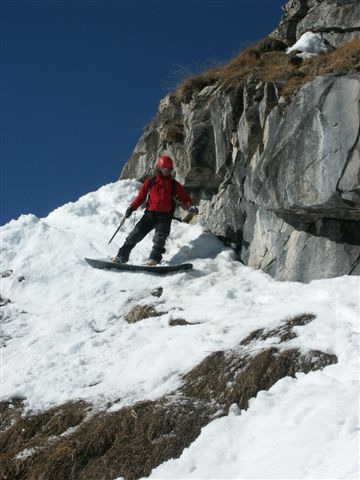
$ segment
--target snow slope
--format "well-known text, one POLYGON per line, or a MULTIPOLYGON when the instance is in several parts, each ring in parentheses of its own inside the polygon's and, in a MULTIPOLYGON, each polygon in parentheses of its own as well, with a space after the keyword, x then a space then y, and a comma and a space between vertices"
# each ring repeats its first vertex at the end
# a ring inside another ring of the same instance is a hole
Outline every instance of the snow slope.
MULTIPOLYGON (((241 415, 230 414, 209 424, 179 459, 168 461, 153 471, 151 478, 259 478, 348 478, 359 478, 359 441, 358 406, 360 291, 359 277, 345 277, 302 284, 276 281, 267 275, 244 266, 235 260, 233 253, 199 225, 188 225, 174 222, 164 261, 172 263, 191 261, 195 270, 169 275, 165 277, 148 274, 96 270, 89 267, 82 257, 108 257, 114 253, 134 225, 131 218, 110 246, 107 244, 139 186, 135 181, 126 180, 110 184, 54 211, 42 220, 30 214, 10 222, 1 229, 2 270, 13 269, 12 275, 1 279, 1 296, 12 301, 1 308, 3 347, 1 351, 1 393, 3 398, 25 397, 29 408, 38 410, 73 399, 86 399, 101 407, 110 401, 115 409, 141 399, 154 399, 179 386, 180 375, 193 367, 211 352, 235 346, 249 333, 260 327, 273 328, 287 317, 302 313, 313 313, 318 317, 305 327, 297 327, 298 337, 288 342, 287 346, 321 350, 338 356, 339 362, 320 371, 281 380, 267 392, 261 392, 241 415), (126 313, 138 303, 155 305, 165 315, 129 325, 123 318, 126 313), (171 327, 168 323, 171 318, 183 318, 200 325, 171 327), (161 285, 165 291, 159 300, 150 291, 161 285)), ((130 262, 137 263, 146 260, 151 247, 151 235, 133 250, 130 262)))

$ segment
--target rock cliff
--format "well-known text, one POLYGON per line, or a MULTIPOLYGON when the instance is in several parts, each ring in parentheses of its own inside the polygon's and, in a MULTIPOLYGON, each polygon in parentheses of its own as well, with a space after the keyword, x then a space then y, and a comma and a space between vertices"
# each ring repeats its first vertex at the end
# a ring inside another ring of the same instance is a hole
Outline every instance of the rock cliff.
POLYGON ((360 26, 360 2, 357 0, 291 0, 283 7, 284 13, 283 17, 277 29, 270 35, 292 45, 301 35, 307 31, 321 33, 326 40, 334 47, 338 47, 345 42, 359 36, 360 26))
POLYGON ((285 14, 278 28, 267 38, 241 55, 224 69, 215 69, 202 76, 189 79, 186 85, 162 99, 155 117, 147 128, 122 172, 121 178, 143 178, 150 173, 158 154, 168 153, 177 160, 176 175, 200 204, 201 220, 211 231, 236 249, 242 262, 255 268, 259 268, 282 280, 307 281, 347 274, 360 274, 360 147, 359 143, 360 41, 355 39, 349 45, 348 40, 360 37, 360 3, 356 0, 293 0, 284 5, 285 14), (306 61, 284 54, 286 46, 292 45, 304 32, 310 30, 320 33, 332 48, 332 52, 306 61))

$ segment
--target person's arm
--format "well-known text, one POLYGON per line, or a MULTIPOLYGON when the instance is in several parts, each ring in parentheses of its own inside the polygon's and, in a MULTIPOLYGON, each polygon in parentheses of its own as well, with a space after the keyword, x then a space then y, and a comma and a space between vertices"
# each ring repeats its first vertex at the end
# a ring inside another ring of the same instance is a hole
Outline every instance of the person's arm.
POLYGON ((198 214, 198 210, 197 208, 193 203, 192 199, 191 198, 186 192, 183 186, 178 182, 176 182, 176 194, 183 206, 186 210, 192 209, 192 213, 191 211, 190 213, 198 214))
POLYGON ((149 185, 151 181, 151 178, 147 178, 144 182, 138 194, 135 199, 131 202, 130 207, 133 211, 137 209, 143 204, 146 199, 147 194, 149 185))

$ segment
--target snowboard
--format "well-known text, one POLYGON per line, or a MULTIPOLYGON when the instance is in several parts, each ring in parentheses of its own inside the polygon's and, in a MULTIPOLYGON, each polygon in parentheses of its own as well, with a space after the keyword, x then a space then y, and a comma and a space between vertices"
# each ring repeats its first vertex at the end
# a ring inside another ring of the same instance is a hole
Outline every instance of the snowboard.
POLYGON ((168 265, 164 266, 160 265, 154 266, 126 264, 119 263, 113 262, 107 260, 99 259, 93 259, 85 258, 86 261, 91 267, 101 269, 115 269, 123 271, 132 271, 147 272, 159 274, 163 274, 190 269, 194 266, 191 263, 187 263, 175 265, 168 265))

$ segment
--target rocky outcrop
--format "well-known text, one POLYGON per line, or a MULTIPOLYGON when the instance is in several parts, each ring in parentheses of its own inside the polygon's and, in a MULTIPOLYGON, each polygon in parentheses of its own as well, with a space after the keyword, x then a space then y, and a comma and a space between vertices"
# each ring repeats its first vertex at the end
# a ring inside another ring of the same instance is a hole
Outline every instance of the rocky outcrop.
POLYGON ((346 42, 352 39, 360 36, 360 2, 357 0, 291 0, 283 7, 284 15, 277 29, 270 35, 290 45, 294 44, 302 34, 308 31, 322 34, 323 38, 333 47, 337 47, 346 42))
MULTIPOLYGON (((177 178, 187 187, 200 206, 201 220, 209 230, 236 249, 242 262, 265 271, 280 280, 308 281, 348 274, 360 274, 360 170, 359 121, 360 75, 354 61, 355 67, 350 71, 310 77, 292 96, 284 98, 281 93, 284 83, 282 78, 267 82, 256 73, 248 75, 241 84, 225 85, 220 82, 199 82, 190 94, 181 97, 175 91, 161 101, 154 120, 144 133, 122 173, 121 178, 142 178, 149 174, 157 157, 164 152, 175 158, 177 178)), ((349 8, 353 7, 352 22, 357 18, 358 4, 351 1, 309 1, 294 0, 286 5, 288 19, 293 18, 293 28, 284 19, 277 30, 279 37, 288 41, 291 27, 296 38, 301 34, 300 23, 304 25, 314 8, 344 9, 339 17, 345 18, 349 8)), ((300 78, 304 71, 300 65, 295 73, 300 78)), ((257 55, 274 55, 263 51, 257 55)), ((333 16, 328 14, 327 21, 333 16)))
MULTIPOLYGON (((248 158, 243 147, 237 154, 232 176, 213 198, 205 216, 211 230, 217 234, 233 241, 244 263, 254 267, 263 269, 279 279, 307 281, 317 278, 360 273, 360 181, 359 144, 359 111, 360 75, 352 77, 322 77, 306 85, 289 105, 278 105, 271 112, 264 127, 262 140, 248 165, 243 158, 248 158)), ((243 134, 243 129, 237 132, 240 139, 243 134)))

